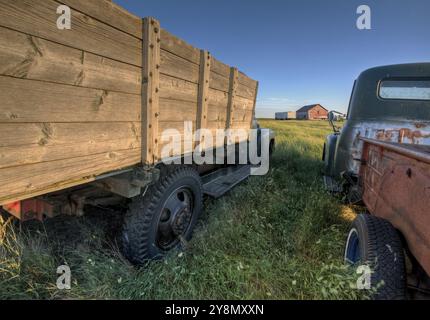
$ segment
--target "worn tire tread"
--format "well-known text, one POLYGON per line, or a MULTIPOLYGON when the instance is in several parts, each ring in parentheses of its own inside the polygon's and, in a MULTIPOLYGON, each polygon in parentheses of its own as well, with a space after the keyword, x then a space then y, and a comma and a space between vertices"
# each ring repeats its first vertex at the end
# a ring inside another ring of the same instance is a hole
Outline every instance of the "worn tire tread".
POLYGON ((366 262, 373 271, 371 279, 372 284, 378 284, 383 281, 384 285, 371 297, 376 300, 394 300, 405 299, 406 295, 406 281, 405 260, 402 241, 397 230, 386 220, 367 214, 363 214, 358 216, 353 225, 359 230, 365 228, 367 235, 367 247, 366 262))
POLYGON ((128 242, 122 241, 123 253, 131 262, 137 265, 142 265, 150 260, 159 258, 161 257, 155 257, 151 254, 149 249, 151 245, 150 237, 152 221, 158 205, 164 194, 171 184, 182 178, 192 176, 200 183, 199 188, 202 189, 200 177, 198 173, 193 168, 185 166, 180 166, 172 170, 167 171, 165 175, 161 177, 159 181, 153 185, 149 186, 144 196, 137 197, 132 200, 124 218, 124 229, 128 236, 128 242))

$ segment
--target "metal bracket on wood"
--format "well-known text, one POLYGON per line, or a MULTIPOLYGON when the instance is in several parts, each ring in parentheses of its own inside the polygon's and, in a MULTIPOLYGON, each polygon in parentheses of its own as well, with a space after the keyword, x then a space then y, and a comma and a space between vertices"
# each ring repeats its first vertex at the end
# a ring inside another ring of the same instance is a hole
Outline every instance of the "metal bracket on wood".
POLYGON ((134 169, 133 174, 132 172, 131 184, 135 186, 142 187, 146 187, 146 186, 159 180, 160 174, 160 170, 152 167, 145 167, 141 168, 138 168, 134 169))
POLYGON ((101 188, 105 190, 127 198, 132 198, 141 194, 143 188, 159 180, 160 174, 160 170, 153 167, 145 166, 147 167, 138 167, 129 172, 106 178, 93 183, 91 184, 95 186, 101 188))
POLYGON ((143 50, 142 55, 143 59, 142 68, 142 143, 142 164, 155 164, 158 160, 158 130, 159 108, 159 93, 161 50, 161 31, 159 21, 151 17, 143 18, 143 50))

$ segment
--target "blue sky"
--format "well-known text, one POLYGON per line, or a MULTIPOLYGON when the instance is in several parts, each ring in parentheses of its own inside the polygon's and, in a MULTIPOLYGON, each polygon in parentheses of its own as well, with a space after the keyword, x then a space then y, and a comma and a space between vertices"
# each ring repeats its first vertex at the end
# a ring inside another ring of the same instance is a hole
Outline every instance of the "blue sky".
POLYGON ((430 61, 430 1, 426 0, 325 0, 128 0, 113 0, 138 16, 153 16, 160 20, 162 27, 197 47, 208 50, 220 60, 239 69, 260 82, 260 87, 257 108, 257 117, 273 117, 275 111, 295 110, 306 104, 320 103, 329 109, 346 111, 354 79, 360 72, 370 67, 389 64, 430 61), (372 30, 361 30, 356 29, 357 7, 363 4, 369 5, 372 11, 372 30))

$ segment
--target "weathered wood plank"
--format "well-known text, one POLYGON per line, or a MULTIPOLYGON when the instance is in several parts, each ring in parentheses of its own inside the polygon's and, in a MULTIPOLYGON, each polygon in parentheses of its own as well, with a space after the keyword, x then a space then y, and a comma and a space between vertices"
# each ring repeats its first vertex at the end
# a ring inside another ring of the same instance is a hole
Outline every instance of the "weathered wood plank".
MULTIPOLYGON (((229 66, 214 58, 213 61, 212 69, 211 70, 219 75, 224 77, 228 79, 230 75, 230 68, 229 66)), ((238 71, 238 82, 244 86, 245 86, 249 88, 254 92, 256 88, 257 83, 258 82, 250 78, 242 72, 238 71)))
POLYGON ((252 114, 250 122, 250 128, 252 129, 254 124, 254 120, 256 112, 256 108, 258 95, 259 86, 259 82, 257 82, 255 90, 254 100, 252 114))
POLYGON ((219 75, 220 75, 228 79, 230 76, 230 66, 227 65, 223 63, 215 58, 213 58, 212 64, 212 68, 211 70, 219 75))
POLYGON ((4 124, 0 125, 0 168, 10 167, 42 162, 78 157, 112 151, 140 148, 140 122, 117 122, 115 123, 42 123, 34 124, 30 123, 4 124))
POLYGON ((201 53, 200 69, 199 86, 198 104, 197 119, 196 130, 200 130, 197 143, 200 151, 205 150, 208 146, 212 146, 213 142, 208 140, 203 130, 207 129, 208 113, 209 98, 210 80, 210 73, 212 61, 211 55, 208 51, 202 50, 201 53))
POLYGON ((194 63, 198 65, 200 64, 200 50, 192 46, 181 39, 173 35, 165 29, 161 29, 161 48, 189 61, 194 63))
POLYGON ((56 22, 59 16, 56 12, 59 3, 52 0, 37 1, 27 0, 14 1, 6 0, 0 0, 0 10, 1 14, 0 25, 6 27, 72 47, 137 66, 142 66, 142 41, 130 35, 92 18, 76 10, 72 10, 72 30, 58 30, 56 22))
POLYGON ((142 125, 142 162, 146 164, 152 164, 157 161, 158 153, 158 140, 157 136, 158 132, 159 103, 160 77, 161 50, 160 45, 160 24, 155 18, 144 18, 143 61, 143 68, 144 76, 142 88, 142 118, 144 125, 142 125))
POLYGON ((237 121, 232 123, 231 129, 246 129, 246 130, 250 129, 249 124, 250 126, 249 121, 237 121))
POLYGON ((253 101, 255 97, 255 89, 252 89, 242 84, 238 83, 237 91, 237 95, 241 97, 249 99, 253 101))
POLYGON ((224 124, 223 128, 225 129, 226 125, 227 115, 228 97, 228 93, 222 92, 217 90, 209 89, 209 96, 208 119, 210 121, 216 121, 224 124))
POLYGON ((169 52, 161 49, 161 60, 160 73, 181 79, 189 81, 195 83, 199 83, 199 66, 169 52))
POLYGON ((209 103, 213 105, 219 105, 223 106, 224 109, 227 109, 228 102, 228 98, 229 94, 227 92, 223 92, 218 90, 212 89, 210 87, 209 92, 209 103))
MULTIPOLYGON (((225 121, 208 121, 208 129, 217 129, 224 130, 225 128, 225 121)), ((215 134, 214 130, 213 133, 214 134, 215 134)))
POLYGON ((133 94, 127 94, 65 85, 0 76, 0 123, 20 122, 93 122, 140 121, 141 117, 141 97, 133 94))
POLYGON ((242 122, 248 122, 248 125, 246 126, 246 130, 247 129, 251 128, 249 127, 253 112, 251 111, 253 110, 242 110, 236 109, 233 116, 233 123, 242 122))
POLYGON ((95 143, 98 141, 103 141, 127 138, 127 139, 140 140, 140 122, 115 122, 111 123, 107 122, 81 123, 46 123, 3 123, 0 127, 0 147, 8 147, 37 144, 42 147, 51 146, 56 146, 69 143, 95 143))
POLYGON ((167 122, 172 121, 196 121, 197 107, 197 102, 182 101, 178 100, 173 100, 161 98, 160 101, 160 112, 159 121, 167 122))
POLYGON ((160 74, 160 98, 163 98, 173 100, 177 100, 188 101, 197 103, 198 89, 198 84, 194 83, 172 77, 166 75, 160 74))
MULTIPOLYGON (((211 66, 211 56, 209 52, 202 50, 201 54, 200 73, 199 82, 198 107, 197 112, 197 120, 196 129, 206 129, 207 125, 208 115, 209 91, 210 74, 211 66)), ((201 142, 200 145, 203 149, 205 143, 203 135, 200 135, 199 141, 201 142)))
MULTIPOLYGON (((183 135, 185 131, 184 128, 184 122, 182 121, 160 121, 159 124, 159 130, 158 137, 162 137, 161 136, 163 132, 171 129, 176 130, 182 135, 183 135)), ((193 132, 195 131, 196 127, 196 123, 195 119, 194 121, 190 121, 192 125, 193 132)))
POLYGON ((184 137, 180 135, 179 136, 171 137, 167 137, 169 141, 161 141, 162 138, 160 136, 160 141, 159 155, 160 159, 164 159, 165 158, 183 156, 181 155, 189 154, 194 151, 194 140, 192 139, 184 139, 184 137), (174 150, 178 149, 182 151, 179 152, 173 152, 171 147, 173 143, 174 142, 178 142, 179 140, 179 146, 178 144, 174 144, 174 150), (167 150, 164 149, 166 148, 167 150))
POLYGON ((229 94, 227 110, 227 120, 226 127, 227 129, 231 127, 233 114, 235 109, 235 102, 237 93, 238 79, 238 72, 237 68, 231 68, 230 77, 229 94))
POLYGON ((218 74, 219 73, 211 72, 210 75, 210 87, 213 89, 219 90, 224 92, 228 92, 229 90, 229 78, 227 78, 218 74))
POLYGON ((45 162, 22 166, 0 169, 0 205, 50 192, 93 181, 96 176, 111 171, 119 170, 139 163, 141 158, 141 153, 140 149, 133 149, 129 150, 108 152, 99 154, 48 162, 45 162))
POLYGON ((130 34, 142 40, 142 19, 132 14, 123 8, 117 5, 110 0, 56 0, 56 1, 66 5, 73 9, 79 10, 87 15, 103 22, 120 30, 130 34))
POLYGON ((243 85, 251 89, 253 93, 254 92, 255 92, 257 85, 257 81, 252 79, 241 72, 239 72, 238 78, 238 82, 243 85))
POLYGON ((217 122, 222 123, 224 124, 223 128, 227 127, 226 126, 227 114, 227 109, 224 107, 220 107, 212 105, 209 105, 210 108, 208 112, 208 121, 211 122, 217 122))
POLYGON ((252 100, 238 96, 236 96, 234 104, 234 110, 245 110, 252 111, 254 108, 254 100, 252 100))
POLYGON ((140 94, 141 90, 141 68, 136 67, 65 46, 49 41, 8 29, 0 27, 0 74, 21 78, 40 80, 72 85, 131 93, 140 94))

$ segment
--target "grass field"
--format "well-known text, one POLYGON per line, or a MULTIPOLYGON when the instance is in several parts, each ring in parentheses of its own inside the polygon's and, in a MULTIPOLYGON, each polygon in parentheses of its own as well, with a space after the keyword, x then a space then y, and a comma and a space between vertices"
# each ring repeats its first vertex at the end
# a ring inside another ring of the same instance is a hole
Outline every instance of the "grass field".
POLYGON ((354 214, 351 208, 347 207, 324 191, 321 176, 321 155, 324 138, 331 130, 326 122, 289 121, 281 122, 262 120, 260 125, 274 129, 277 133, 277 148, 273 159, 270 173, 264 177, 252 177, 222 199, 216 201, 206 200, 205 211, 192 240, 183 253, 174 252, 164 261, 151 263, 145 268, 138 270, 129 265, 121 256, 113 239, 122 218, 117 213, 95 210, 83 218, 63 217, 50 220, 43 224, 36 222, 20 225, 13 221, 3 221, 0 225, 0 299, 117 299, 352 299, 363 298, 362 293, 354 288, 356 276, 342 264, 342 252, 348 226, 354 214), (68 263, 72 272, 72 290, 62 292, 56 288, 57 266, 68 263))

